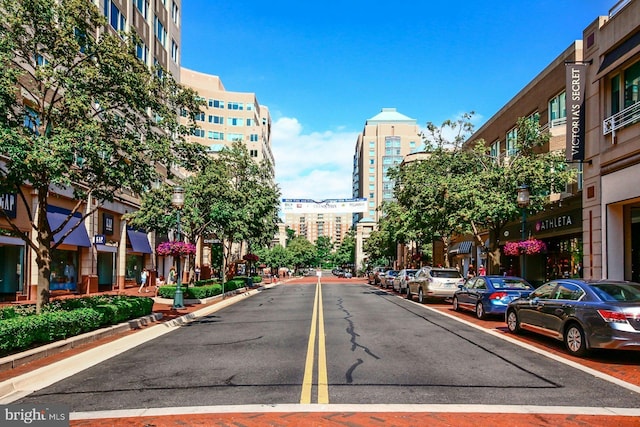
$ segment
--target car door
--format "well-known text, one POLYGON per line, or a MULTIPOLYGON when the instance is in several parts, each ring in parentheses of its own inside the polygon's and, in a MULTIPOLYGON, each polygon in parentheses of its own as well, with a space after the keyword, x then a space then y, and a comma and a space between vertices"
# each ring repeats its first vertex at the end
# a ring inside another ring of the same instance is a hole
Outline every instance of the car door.
POLYGON ((548 330, 549 334, 559 339, 563 337, 563 326, 566 319, 571 316, 575 310, 577 301, 581 299, 586 292, 581 287, 574 283, 562 281, 558 282, 551 299, 548 300, 540 310, 545 314, 544 319, 545 323, 544 328, 548 330))
POLYGON ((533 292, 532 292, 527 300, 521 301, 518 304, 518 315, 520 323, 524 328, 530 326, 540 333, 544 333, 545 317, 544 307, 552 297, 557 284, 556 282, 550 282, 541 286, 533 292))
POLYGON ((458 291, 456 292, 456 296, 458 299, 458 303, 462 308, 469 309, 473 303, 471 295, 473 291, 474 285, 477 280, 476 278, 472 278, 467 280, 463 287, 458 291))
POLYGON ((407 286, 412 294, 417 294, 418 289, 422 283, 426 281, 427 279, 427 271, 423 268, 416 273, 416 274, 413 280, 408 280, 407 282, 407 286))
POLYGON ((475 308, 478 302, 482 300, 482 295, 486 292, 487 288, 487 283, 485 277, 477 277, 475 281, 474 285, 469 291, 469 297, 468 295, 469 303, 475 308))

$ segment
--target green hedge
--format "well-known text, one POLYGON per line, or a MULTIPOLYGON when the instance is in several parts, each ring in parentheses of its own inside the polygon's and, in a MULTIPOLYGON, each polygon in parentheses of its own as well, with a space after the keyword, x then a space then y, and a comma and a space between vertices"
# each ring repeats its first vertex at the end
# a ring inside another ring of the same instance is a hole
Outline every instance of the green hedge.
MULTIPOLYGON (((181 286, 183 293, 183 298, 188 299, 203 299, 222 294, 222 285, 214 280, 204 281, 196 282, 196 286, 190 287, 181 286), (206 285, 198 285, 202 282, 213 283, 206 285)), ((224 283, 224 290, 227 292, 243 288, 248 286, 248 277, 236 277, 224 283)), ((162 286, 158 289, 158 296, 167 299, 173 299, 175 294, 176 286, 170 285, 162 286)), ((254 285, 262 280, 260 276, 253 277, 254 285)))
POLYGON ((106 325, 115 324, 131 319, 151 314, 154 301, 150 298, 125 296, 113 296, 104 295, 90 297, 55 300, 44 306, 40 315, 35 315, 35 304, 6 307, 0 308, 0 357, 16 352, 25 350, 33 346, 60 340, 94 330, 106 325))

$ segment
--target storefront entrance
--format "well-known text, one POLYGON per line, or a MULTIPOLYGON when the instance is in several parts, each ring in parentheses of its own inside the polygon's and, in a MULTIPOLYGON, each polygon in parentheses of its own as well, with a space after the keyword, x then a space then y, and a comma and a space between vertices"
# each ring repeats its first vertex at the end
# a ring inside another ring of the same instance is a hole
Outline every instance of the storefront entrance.
POLYGON ((0 245, 0 300, 5 300, 8 296, 8 299, 13 300, 18 292, 23 292, 23 286, 24 246, 6 245, 0 245))

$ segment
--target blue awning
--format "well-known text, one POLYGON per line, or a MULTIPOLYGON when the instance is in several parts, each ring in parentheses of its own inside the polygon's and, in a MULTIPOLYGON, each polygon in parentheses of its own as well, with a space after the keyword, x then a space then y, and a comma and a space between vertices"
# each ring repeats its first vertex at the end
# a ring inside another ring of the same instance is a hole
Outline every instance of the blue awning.
POLYGON ((118 247, 116 246, 101 244, 95 244, 95 247, 98 252, 102 252, 117 253, 118 247))
MULTIPOLYGON (((85 226, 80 217, 74 216, 69 221, 62 230, 54 235, 54 242, 57 243, 67 231, 77 224, 80 223, 62 242, 64 244, 85 247, 90 247, 91 243, 85 226)), ((65 221, 69 213, 65 213, 48 211, 47 216, 51 230, 55 230, 65 221)))
POLYGON ((150 254, 152 251, 149 241, 145 232, 138 231, 131 229, 127 229, 127 235, 132 248, 132 252, 142 253, 146 253, 150 254))
POLYGON ((471 252, 471 248, 473 243, 472 241, 463 241, 461 242, 455 243, 450 247, 449 252, 450 255, 457 255, 468 254, 471 252))
POLYGON ((23 246, 25 245, 25 241, 23 239, 15 237, 5 236, 0 236, 0 244, 3 244, 17 246, 23 246))

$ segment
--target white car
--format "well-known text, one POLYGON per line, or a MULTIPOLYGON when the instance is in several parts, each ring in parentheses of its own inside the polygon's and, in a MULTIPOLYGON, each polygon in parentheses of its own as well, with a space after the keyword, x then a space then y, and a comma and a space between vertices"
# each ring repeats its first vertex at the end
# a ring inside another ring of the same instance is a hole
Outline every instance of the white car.
POLYGON ((412 279, 417 271, 417 269, 401 269, 393 281, 393 289, 401 294, 406 293, 407 285, 408 281, 412 279))
POLYGON ((412 299, 413 295, 417 295, 420 303, 425 303, 427 298, 444 299, 450 299, 458 289, 458 285, 464 285, 465 281, 459 271, 453 268, 444 268, 422 267, 416 274, 413 280, 408 282, 407 295, 407 299, 412 299))

